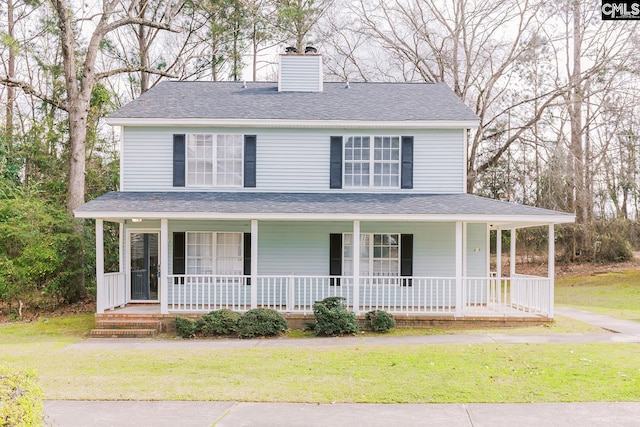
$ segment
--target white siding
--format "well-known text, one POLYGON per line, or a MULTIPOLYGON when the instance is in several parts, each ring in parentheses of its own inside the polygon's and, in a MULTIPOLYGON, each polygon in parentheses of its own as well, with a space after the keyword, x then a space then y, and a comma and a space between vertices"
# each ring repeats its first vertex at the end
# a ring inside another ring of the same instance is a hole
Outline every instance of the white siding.
POLYGON ((258 270, 260 275, 287 275, 291 274, 308 276, 329 274, 329 234, 334 233, 342 233, 352 230, 352 223, 325 222, 321 223, 303 222, 260 222, 258 227, 259 233, 259 239, 258 270))
POLYGON ((279 91, 320 92, 323 90, 323 84, 322 57, 319 55, 280 55, 279 80, 279 91))
MULTIPOLYGON (((335 233, 353 232, 353 225, 349 222, 259 222, 259 275, 329 275, 329 234, 335 233)), ((414 235, 414 276, 453 276, 455 272, 455 225, 447 223, 372 223, 362 222, 361 233, 397 233, 414 235)))
POLYGON ((487 252, 486 243, 487 239, 486 235, 487 231, 487 224, 471 223, 467 225, 467 277, 487 277, 487 252))
MULTIPOLYGON (((291 274, 308 276, 329 274, 329 234, 334 233, 351 233, 354 225, 350 222, 283 222, 259 221, 259 238, 258 271, 260 275, 287 275, 291 274)), ((453 277, 455 273, 455 223, 405 223, 391 222, 383 223, 361 222, 361 233, 397 233, 414 235, 414 275, 424 277, 453 277)), ((191 231, 250 232, 250 223, 243 221, 169 221, 169 270, 171 274, 173 254, 173 233, 191 231)), ((484 224, 469 224, 474 236, 469 231, 468 246, 483 244, 480 237, 484 232, 484 224)), ((127 229, 143 228, 148 229, 159 229, 159 221, 149 221, 138 224, 127 224, 127 229)), ((482 265, 469 257, 469 270, 477 276, 482 276, 482 265)), ((484 244, 480 254, 484 257, 484 244)))
MULTIPOLYGON (((311 129, 255 129, 171 128, 127 127, 124 131, 123 170, 123 191, 203 191, 203 188, 173 187, 173 133, 236 133, 257 135, 257 188, 210 189, 217 191, 257 191, 350 192, 354 189, 330 190, 329 185, 330 137, 334 135, 414 135, 414 188, 410 190, 391 190, 395 192, 438 193, 464 193, 464 147, 462 130, 381 131, 377 130, 339 131, 311 129)), ((358 191, 379 191, 374 189, 358 191)))
POLYGON ((123 173, 122 179, 123 187, 120 191, 173 191, 173 132, 161 128, 137 127, 123 129, 124 138, 122 155, 123 173))

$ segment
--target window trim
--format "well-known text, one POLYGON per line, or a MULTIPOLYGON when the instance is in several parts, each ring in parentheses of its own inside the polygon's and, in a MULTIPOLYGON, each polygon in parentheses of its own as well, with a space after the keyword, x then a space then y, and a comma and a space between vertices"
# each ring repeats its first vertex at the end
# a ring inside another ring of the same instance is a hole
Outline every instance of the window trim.
POLYGON ((185 275, 191 275, 218 276, 218 252, 217 247, 219 234, 235 234, 240 235, 240 239, 239 243, 240 247, 240 255, 237 257, 240 262, 239 274, 225 275, 224 276, 236 277, 245 276, 244 265, 245 261, 244 234, 246 233, 233 231, 185 231, 185 255, 184 259, 185 269, 185 275), (189 259, 194 257, 189 257, 189 236, 194 234, 208 234, 212 235, 211 246, 211 259, 212 271, 210 274, 206 273, 189 273, 189 259))
POLYGON ((343 135, 342 146, 342 188, 346 188, 351 190, 362 189, 376 189, 385 190, 402 188, 403 151, 402 149, 403 135, 377 134, 349 134, 343 135), (363 138, 368 137, 370 142, 369 151, 369 185, 365 186, 364 185, 356 186, 347 184, 346 173, 346 166, 347 162, 353 163, 355 160, 347 160, 346 153, 347 147, 346 147, 348 139, 357 137, 363 138), (375 138, 398 138, 398 157, 397 161, 380 160, 376 163, 383 164, 389 164, 392 162, 396 162, 398 166, 398 175, 397 173, 398 184, 394 186, 376 186, 375 183, 375 138))
POLYGON ((217 133, 195 132, 185 134, 184 165, 184 173, 185 177, 184 182, 186 188, 206 189, 213 188, 240 188, 244 187, 245 182, 245 135, 238 133, 217 133), (190 161, 189 152, 189 142, 191 138, 198 135, 211 136, 213 141, 212 154, 212 184, 204 184, 202 185, 189 183, 189 165, 190 161), (222 185, 218 184, 218 160, 217 156, 218 140, 218 136, 227 136, 240 137, 240 142, 241 154, 239 160, 241 171, 241 182, 236 185, 222 185))

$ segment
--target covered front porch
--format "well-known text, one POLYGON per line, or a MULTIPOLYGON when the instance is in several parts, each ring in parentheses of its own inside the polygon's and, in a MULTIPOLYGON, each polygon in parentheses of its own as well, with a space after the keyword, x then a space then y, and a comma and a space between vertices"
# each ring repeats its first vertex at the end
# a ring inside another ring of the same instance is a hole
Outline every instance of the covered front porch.
MULTIPOLYGON (((206 204, 211 210, 171 206, 154 213, 148 206, 137 211, 111 204, 111 210, 104 210, 105 203, 93 204, 97 209, 83 211, 80 216, 96 219, 97 313, 148 308, 150 303, 162 315, 181 313, 203 313, 224 308, 240 311, 263 307, 294 315, 312 314, 314 302, 330 296, 344 297, 347 306, 358 315, 373 310, 384 310, 397 316, 421 316, 455 318, 500 317, 528 317, 553 318, 554 280, 554 224, 573 221, 571 215, 462 195, 455 195, 463 213, 434 213, 433 201, 439 210, 447 196, 411 195, 409 211, 403 213, 405 200, 387 195, 368 196, 359 206, 357 196, 352 197, 353 212, 309 206, 306 202, 317 195, 287 195, 297 201, 286 200, 287 210, 280 213, 280 207, 264 206, 240 213, 217 203, 206 204), (548 270, 545 278, 518 274, 515 267, 517 229, 543 225, 548 231, 548 270), (120 231, 120 256, 118 272, 104 273, 104 221, 118 222, 120 231), (240 258, 216 258, 205 268, 194 269, 201 253, 191 253, 205 236, 214 243, 207 243, 213 252, 225 250, 225 238, 242 242, 240 258), (510 272, 502 274, 502 234, 510 233, 510 272), (495 230, 496 261, 494 266, 489 253, 491 230, 495 230), (136 275, 145 272, 147 281, 142 293, 136 275), (361 214, 371 210, 372 202, 386 202, 388 207, 376 205, 376 212, 361 214), (339 236, 338 250, 333 250, 335 236, 339 236), (388 248, 376 241, 389 240, 388 248)), ((266 196, 244 196, 254 201, 266 196)))
MULTIPOLYGON (((104 273, 103 219, 96 219, 97 288, 97 313, 127 306, 145 311, 149 302, 156 305, 159 313, 203 313, 224 308, 236 311, 244 311, 258 307, 270 308, 285 313, 312 314, 314 302, 330 296, 343 296, 348 307, 358 314, 373 310, 384 310, 396 315, 449 315, 457 317, 472 316, 512 316, 535 315, 553 319, 554 225, 548 225, 549 239, 549 260, 547 278, 517 274, 515 270, 516 238, 511 239, 510 258, 511 271, 507 277, 501 275, 502 245, 501 228, 496 235, 497 263, 495 271, 490 271, 488 256, 485 276, 467 276, 469 251, 488 250, 490 242, 481 248, 470 248, 466 242, 467 223, 455 222, 455 275, 434 277, 417 275, 393 276, 359 275, 359 249, 361 221, 353 221, 354 258, 350 275, 261 274, 258 268, 259 250, 259 220, 251 220, 251 263, 248 269, 252 274, 162 274, 162 266, 169 266, 169 220, 161 219, 157 248, 159 261, 148 263, 146 269, 158 268, 157 275, 151 274, 156 283, 147 283, 149 300, 141 300, 136 293, 139 270, 131 265, 132 242, 127 249, 123 221, 120 225, 120 272, 104 273)), ((517 231, 514 227, 510 232, 513 237, 517 231)))

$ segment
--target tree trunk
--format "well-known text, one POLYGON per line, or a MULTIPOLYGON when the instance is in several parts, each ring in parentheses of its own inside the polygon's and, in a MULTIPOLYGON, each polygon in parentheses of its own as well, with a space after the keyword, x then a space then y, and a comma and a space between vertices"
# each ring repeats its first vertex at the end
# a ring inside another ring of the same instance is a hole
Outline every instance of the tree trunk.
MULTIPOLYGON (((8 153, 10 156, 13 151, 13 119, 15 96, 15 87, 9 86, 5 88, 7 92, 6 101, 6 110, 5 135, 8 153)), ((14 39, 14 27, 15 23, 14 18, 14 11, 13 0, 7 0, 7 13, 8 35, 10 39, 14 39)), ((9 55, 7 63, 7 74, 10 79, 15 79, 15 51, 13 47, 9 47, 9 55)))
POLYGON ((570 120, 570 151, 572 156, 573 170, 572 182, 573 186, 575 199, 574 206, 577 223, 584 224, 587 218, 586 211, 584 172, 584 154, 582 136, 582 106, 584 94, 581 79, 582 26, 580 0, 572 0, 573 30, 573 68, 571 77, 570 120))
POLYGON ((73 210, 80 206, 84 203, 85 189, 85 148, 87 128, 87 118, 89 106, 88 102, 81 98, 75 100, 71 100, 69 108, 69 126, 70 148, 70 156, 67 201, 67 208, 70 216, 73 216, 73 210))

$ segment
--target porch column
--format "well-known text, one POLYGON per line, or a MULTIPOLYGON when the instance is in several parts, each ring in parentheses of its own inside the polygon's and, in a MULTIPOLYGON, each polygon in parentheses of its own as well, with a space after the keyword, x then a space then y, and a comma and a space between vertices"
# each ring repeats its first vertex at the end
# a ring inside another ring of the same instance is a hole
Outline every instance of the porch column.
POLYGON ((554 224, 549 224, 548 235, 548 268, 549 290, 549 304, 548 317, 553 319, 554 315, 554 287, 555 265, 555 239, 554 224))
POLYGON ((512 228, 510 232, 510 277, 513 278, 516 274, 516 246, 517 232, 515 228, 512 228))
POLYGON ((359 300, 360 278, 360 269, 359 271, 360 263, 360 220, 354 220, 353 223, 353 279, 354 283, 353 294, 353 310, 357 315, 359 312, 359 300))
POLYGON ((502 255, 502 230, 499 228, 497 228, 496 239, 496 276, 498 284, 502 283, 501 282, 502 268, 502 261, 501 263, 502 255))
POLYGON ((251 289, 251 307, 252 309, 257 307, 258 285, 258 220, 251 220, 251 289))
POLYGON ((124 250, 125 246, 124 237, 124 225, 121 221, 119 224, 119 272, 124 275, 125 269, 125 257, 124 250))
POLYGON ((161 219, 160 240, 160 310, 161 314, 168 314, 168 286, 169 259, 168 252, 169 254, 168 245, 168 219, 164 218, 161 219))
POLYGON ((103 223, 103 219, 96 219, 95 225, 96 231, 95 230, 96 236, 96 312, 100 314, 104 313, 105 302, 104 275, 104 246, 103 223))
POLYGON ((464 251, 463 244, 463 222, 457 221, 455 228, 455 259, 456 291, 455 296, 456 300, 455 317, 463 317, 464 291, 463 270, 463 255, 464 251))

